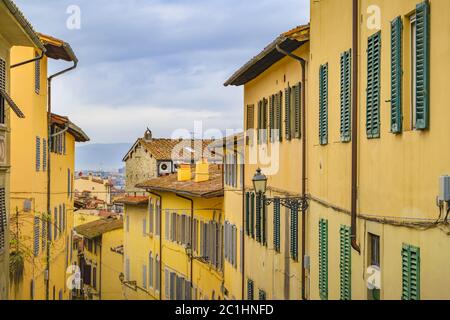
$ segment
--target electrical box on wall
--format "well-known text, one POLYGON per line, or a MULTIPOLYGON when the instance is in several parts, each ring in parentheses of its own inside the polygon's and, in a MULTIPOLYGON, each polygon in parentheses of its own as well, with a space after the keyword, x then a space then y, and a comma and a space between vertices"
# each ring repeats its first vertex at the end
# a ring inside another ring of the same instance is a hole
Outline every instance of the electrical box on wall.
POLYGON ((439 200, 442 201, 446 201, 446 202, 450 201, 450 176, 446 175, 447 176, 441 176, 440 179, 440 187, 439 200))

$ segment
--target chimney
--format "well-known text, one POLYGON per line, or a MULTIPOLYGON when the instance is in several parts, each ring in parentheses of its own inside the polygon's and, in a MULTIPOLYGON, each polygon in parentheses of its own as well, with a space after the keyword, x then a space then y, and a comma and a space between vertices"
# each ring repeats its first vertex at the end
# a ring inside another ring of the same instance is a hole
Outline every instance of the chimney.
POLYGON ((152 132, 148 127, 144 134, 144 140, 149 141, 153 140, 152 139, 152 132))
POLYGON ((197 162, 196 167, 195 178, 195 182, 199 182, 208 181, 209 179, 209 165, 207 160, 205 159, 201 159, 201 160, 197 162))
POLYGON ((188 164, 181 164, 177 172, 177 180, 180 181, 187 181, 191 180, 192 176, 191 170, 191 166, 188 164))

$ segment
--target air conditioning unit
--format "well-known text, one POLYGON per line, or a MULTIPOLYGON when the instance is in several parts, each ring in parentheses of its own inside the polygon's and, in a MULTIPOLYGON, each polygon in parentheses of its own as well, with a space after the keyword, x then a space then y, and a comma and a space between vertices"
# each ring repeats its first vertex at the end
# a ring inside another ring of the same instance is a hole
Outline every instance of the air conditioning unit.
POLYGON ((172 162, 170 161, 163 161, 158 164, 158 175, 164 175, 171 174, 172 172, 172 162))

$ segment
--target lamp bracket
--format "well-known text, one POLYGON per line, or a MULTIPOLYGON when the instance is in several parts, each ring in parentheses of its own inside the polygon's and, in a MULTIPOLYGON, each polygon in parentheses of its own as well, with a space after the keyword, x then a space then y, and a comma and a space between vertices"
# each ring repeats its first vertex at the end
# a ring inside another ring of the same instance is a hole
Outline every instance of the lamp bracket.
POLYGON ((276 197, 272 198, 265 198, 265 205, 269 205, 274 203, 277 201, 279 201, 281 205, 289 209, 294 210, 300 211, 307 210, 309 206, 308 202, 307 197, 287 197, 283 198, 279 197, 276 197))

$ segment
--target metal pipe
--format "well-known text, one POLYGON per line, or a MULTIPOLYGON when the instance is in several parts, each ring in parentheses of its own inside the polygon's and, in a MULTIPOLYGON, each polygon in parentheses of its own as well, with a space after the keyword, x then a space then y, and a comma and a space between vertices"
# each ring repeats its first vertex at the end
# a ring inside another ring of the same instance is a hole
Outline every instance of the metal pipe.
POLYGON ((190 233, 191 237, 190 242, 191 249, 190 260, 190 270, 191 292, 192 294, 193 282, 193 243, 192 239, 193 235, 193 230, 194 210, 194 203, 193 199, 177 194, 175 195, 178 197, 184 199, 191 202, 191 211, 190 218, 191 216, 190 227, 190 233))
MULTIPOLYGON (((277 51, 296 60, 300 62, 302 69, 302 107, 301 105, 302 113, 301 122, 302 134, 302 169, 301 188, 302 198, 305 199, 306 195, 306 164, 307 154, 306 145, 307 141, 306 122, 306 60, 292 53, 284 51, 277 44, 276 47, 277 51)), ((306 284, 305 286, 306 278, 305 258, 306 252, 306 218, 307 208, 304 206, 302 206, 302 284, 301 282, 302 299, 305 300, 307 299, 306 294, 306 284)))
POLYGON ((27 60, 10 66, 10 70, 11 69, 30 63, 35 62, 41 60, 44 56, 45 55, 45 51, 41 51, 40 55, 32 59, 27 60))
MULTIPOLYGON (((52 80, 57 77, 70 71, 76 68, 78 63, 78 59, 73 61, 73 66, 65 69, 59 72, 52 75, 48 78, 48 103, 47 126, 48 133, 47 150, 47 207, 47 211, 49 215, 48 218, 51 224, 51 123, 52 105, 51 88, 52 80)), ((46 255, 47 253, 46 262, 47 275, 46 284, 46 300, 49 300, 50 296, 50 258, 51 253, 50 250, 51 239, 47 238, 47 244, 46 255)))
POLYGON ((159 221, 159 232, 160 230, 159 238, 160 236, 159 243, 159 270, 159 291, 159 299, 161 302, 162 298, 161 278, 162 274, 162 225, 162 196, 156 193, 147 190, 148 193, 155 196, 159 198, 159 211, 160 216, 159 221))
POLYGON ((351 171, 351 245, 353 249, 359 253, 361 253, 361 249, 357 243, 357 183, 358 161, 358 65, 359 61, 358 57, 359 27, 358 29, 359 19, 359 0, 353 0, 353 36, 352 34, 353 72, 352 76, 353 80, 352 101, 352 148, 351 171))

